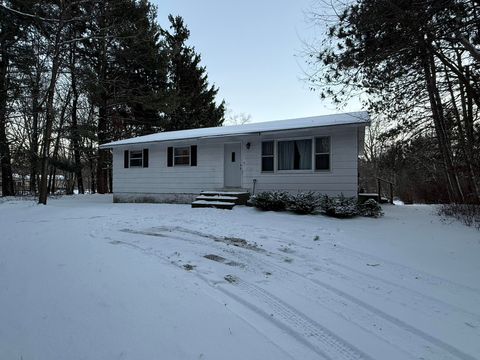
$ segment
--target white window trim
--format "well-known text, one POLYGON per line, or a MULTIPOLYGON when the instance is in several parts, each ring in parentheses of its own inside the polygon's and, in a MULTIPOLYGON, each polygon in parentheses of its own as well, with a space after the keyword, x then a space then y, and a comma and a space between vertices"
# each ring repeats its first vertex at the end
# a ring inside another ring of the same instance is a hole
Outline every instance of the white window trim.
POLYGON ((314 148, 314 142, 315 137, 299 137, 279 139, 275 140, 275 167, 276 173, 283 174, 309 174, 314 173, 314 154, 313 156, 314 148), (278 169, 278 142, 291 141, 295 141, 298 140, 311 140, 312 144, 311 161, 311 168, 309 169, 300 169, 294 170, 296 169, 288 170, 282 170, 278 169))
MULTIPOLYGON (((269 174, 304 174, 327 173, 332 172, 332 135, 314 135, 316 136, 291 137, 279 139, 262 139, 261 142, 272 141, 274 142, 274 171, 262 171, 260 161, 260 173, 268 175, 269 174), (278 170, 278 142, 286 141, 303 140, 307 140, 312 139, 312 165, 311 169, 305 170, 278 170), (328 137, 330 140, 330 150, 329 154, 330 156, 329 160, 330 168, 327 170, 315 170, 315 161, 316 149, 315 138, 328 137)), ((263 156, 260 148, 261 159, 263 156)))
POLYGON ((191 145, 187 145, 185 146, 174 146, 173 149, 173 167, 182 167, 191 166, 191 145), (178 156, 175 155, 175 150, 182 148, 188 148, 189 150, 188 158, 189 160, 188 164, 176 164, 175 161, 176 158, 184 158, 188 157, 186 155, 178 156))
POLYGON ((129 168, 143 168, 144 162, 143 149, 141 150, 129 150, 129 168), (136 160, 142 159, 141 160, 141 165, 132 165, 131 162, 132 158, 131 156, 132 152, 137 152, 141 153, 141 158, 137 158, 136 160))

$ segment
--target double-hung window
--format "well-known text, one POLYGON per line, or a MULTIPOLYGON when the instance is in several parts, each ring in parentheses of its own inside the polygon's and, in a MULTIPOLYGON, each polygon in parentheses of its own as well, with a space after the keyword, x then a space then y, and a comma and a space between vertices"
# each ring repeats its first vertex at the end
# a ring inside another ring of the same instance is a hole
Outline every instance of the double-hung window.
POLYGON ((319 137, 315 138, 315 170, 330 170, 330 154, 331 150, 330 141, 330 137, 325 136, 323 137, 319 137))
POLYGON ((129 162, 130 167, 143 167, 143 151, 139 150, 141 151, 130 151, 130 155, 129 162))
POLYGON ((167 150, 167 167, 180 166, 189 166, 193 167, 197 166, 197 145, 192 145, 190 146, 168 147, 167 150))
POLYGON ((149 151, 148 149, 145 149, 141 150, 125 150, 124 153, 124 168, 140 168, 138 167, 148 168, 149 162, 149 151))
POLYGON ((278 141, 277 145, 278 159, 278 170, 312 170, 312 139, 303 139, 301 140, 278 141))
POLYGON ((274 170, 274 141, 266 141, 262 142, 262 164, 261 166, 262 172, 273 172, 274 170))
POLYGON ((184 165, 190 165, 190 147, 188 146, 186 147, 175 147, 174 150, 174 164, 175 166, 184 165))

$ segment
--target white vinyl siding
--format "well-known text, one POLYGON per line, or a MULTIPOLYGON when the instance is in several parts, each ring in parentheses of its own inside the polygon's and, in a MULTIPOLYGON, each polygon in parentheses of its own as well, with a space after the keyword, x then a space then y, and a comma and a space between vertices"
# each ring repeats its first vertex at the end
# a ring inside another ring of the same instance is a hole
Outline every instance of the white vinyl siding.
POLYGON ((310 190, 331 195, 342 193, 346 196, 356 196, 358 189, 358 160, 357 127, 333 127, 326 129, 317 129, 310 131, 289 132, 285 134, 275 134, 256 137, 246 137, 244 141, 251 143, 251 149, 245 153, 245 164, 243 170, 243 182, 245 188, 253 189, 253 180, 256 179, 256 192, 270 190, 282 190, 293 192, 310 190), (330 153, 329 170, 315 170, 315 166, 309 170, 279 171, 275 163, 275 171, 269 173, 261 171, 261 142, 272 140, 278 142, 284 139, 296 139, 309 138, 314 139, 321 137, 329 137, 330 153))
POLYGON ((197 139, 197 166, 177 166, 167 167, 167 147, 181 148, 192 145, 192 141, 159 143, 138 145, 138 148, 124 146, 113 149, 113 185, 114 193, 161 194, 195 194, 203 190, 219 190, 224 188, 224 144, 228 142, 242 142, 241 158, 235 161, 241 161, 242 169, 242 189, 252 191, 254 178, 256 181, 256 191, 271 190, 284 190, 293 192, 310 190, 333 195, 342 193, 346 196, 355 196, 357 192, 358 175, 357 136, 357 126, 342 126, 298 131, 293 131, 264 135, 255 135, 208 139, 197 139), (314 138, 328 136, 330 140, 330 171, 315 171, 315 144, 313 145, 312 166, 309 170, 278 171, 277 155, 274 159, 274 171, 266 172, 262 171, 262 141, 274 141, 276 147, 278 142, 283 140, 310 139, 315 143, 314 138), (136 168, 124 169, 123 150, 141 150, 140 147, 149 149, 149 168, 145 169, 136 168), (248 149, 246 143, 251 143, 248 149))
POLYGON ((190 141, 185 143, 169 143, 143 144, 138 147, 149 148, 149 168, 145 169, 135 168, 123 169, 123 152, 128 147, 114 148, 113 153, 113 185, 114 193, 160 194, 171 193, 196 193, 202 190, 218 189, 223 187, 223 142, 210 143, 202 141, 197 142, 197 166, 189 166, 179 165, 167 167, 167 148, 171 146, 178 147, 187 147, 194 143, 190 141))

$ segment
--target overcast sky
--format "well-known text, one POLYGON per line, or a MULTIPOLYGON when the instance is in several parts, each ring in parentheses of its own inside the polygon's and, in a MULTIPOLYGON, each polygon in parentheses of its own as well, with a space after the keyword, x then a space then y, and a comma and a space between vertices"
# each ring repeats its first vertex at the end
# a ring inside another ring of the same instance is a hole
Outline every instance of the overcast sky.
MULTIPOLYGON (((317 94, 309 90, 301 78, 305 76, 302 70, 305 65, 304 59, 299 55, 304 48, 303 41, 312 38, 314 31, 306 18, 312 0, 244 0, 240 1, 218 0, 156 0, 160 25, 164 26, 168 25, 167 17, 169 13, 182 16, 191 32, 191 43, 202 56, 202 64, 206 66, 210 82, 221 88, 219 96, 225 99, 234 113, 246 113, 251 115, 254 122, 320 115, 337 112, 334 106, 319 99, 317 94)), ((346 110, 358 110, 358 107, 346 110)))

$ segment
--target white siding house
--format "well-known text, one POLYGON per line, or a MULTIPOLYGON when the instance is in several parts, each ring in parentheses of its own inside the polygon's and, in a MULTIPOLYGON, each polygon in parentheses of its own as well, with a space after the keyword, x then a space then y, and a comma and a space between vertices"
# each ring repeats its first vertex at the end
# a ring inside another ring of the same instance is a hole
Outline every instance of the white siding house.
POLYGON ((332 195, 343 193, 347 196, 356 196, 358 188, 358 157, 363 148, 364 132, 369 121, 367 112, 353 113, 231 126, 159 133, 105 144, 100 148, 113 150, 113 181, 114 201, 165 202, 189 202, 202 191, 229 190, 255 192, 270 190, 284 190, 292 192, 310 190, 332 195))

